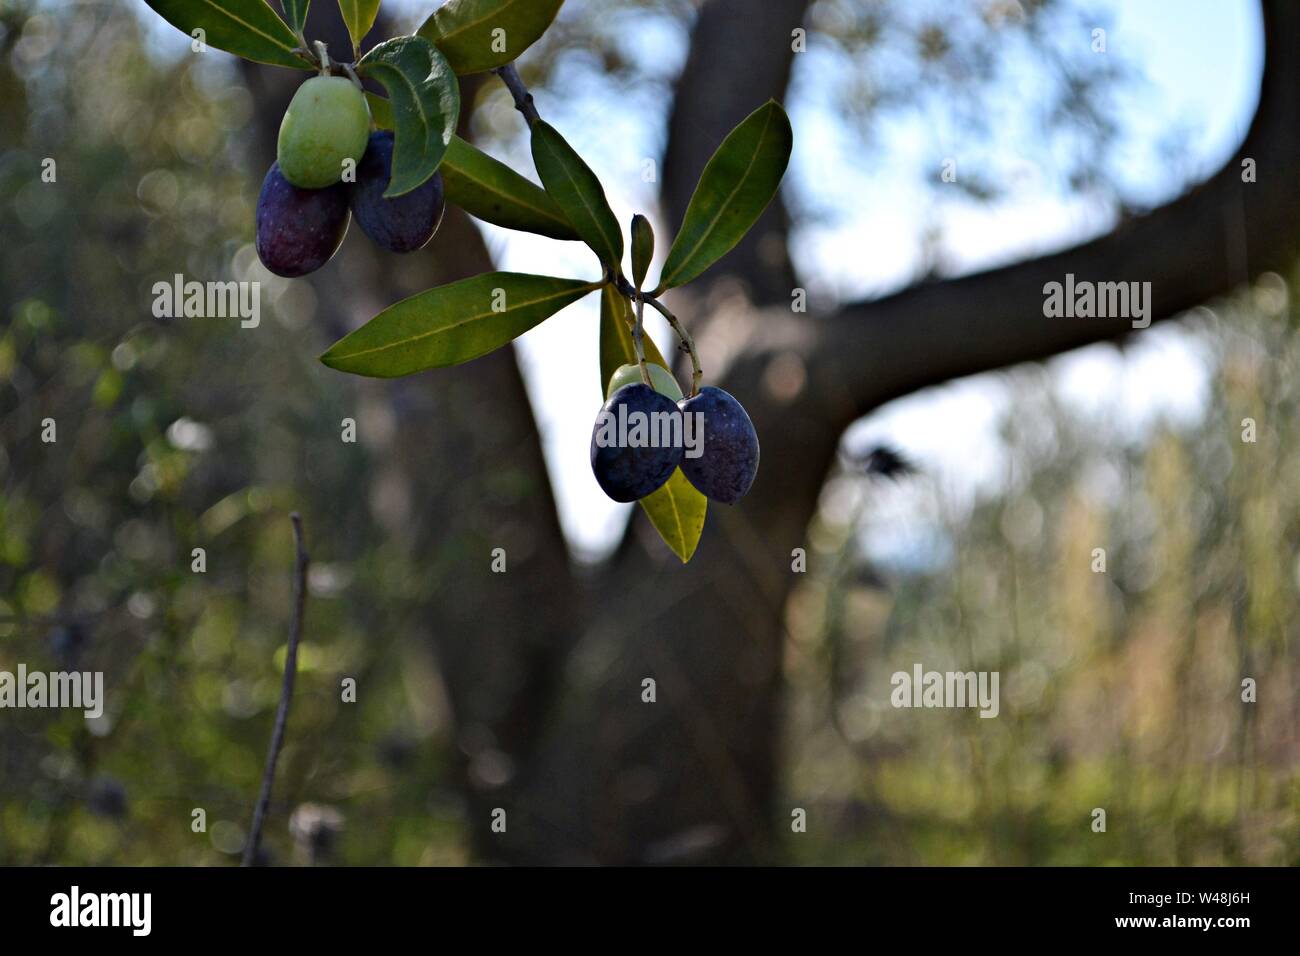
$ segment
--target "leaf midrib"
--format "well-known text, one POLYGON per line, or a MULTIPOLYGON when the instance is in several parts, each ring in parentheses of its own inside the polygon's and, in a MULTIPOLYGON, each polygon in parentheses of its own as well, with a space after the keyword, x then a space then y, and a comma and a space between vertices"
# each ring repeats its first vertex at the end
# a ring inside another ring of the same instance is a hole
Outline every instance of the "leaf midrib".
POLYGON ((222 15, 246 28, 251 32, 262 37, 277 47, 293 56, 293 47, 287 45, 282 41, 263 31, 211 0, 200 0, 206 5, 212 8, 222 15))
MULTIPOLYGON (((291 29, 301 29, 306 17, 305 9, 301 13, 299 10, 299 3, 305 8, 309 5, 310 0, 283 0, 282 5, 287 18, 289 19, 291 29)), ((340 3, 345 2, 345 0, 340 0, 340 3)))
POLYGON ((369 23, 364 23, 360 18, 362 11, 362 0, 338 0, 340 9, 353 42, 358 51, 364 37, 373 26, 378 13, 379 3, 366 4, 370 10, 369 23))
MULTIPOLYGON (((684 528, 682 522, 680 509, 677 504, 676 495, 674 491, 671 487, 667 487, 668 495, 677 532, 677 540, 682 550, 685 550, 686 541, 684 528)), ((681 551, 678 551, 678 556, 681 557, 681 551)))
MULTIPOLYGON (((520 0, 507 0, 506 4, 488 13, 476 20, 468 22, 459 28, 448 33, 439 32, 440 39, 449 40, 478 26, 489 21, 514 7, 520 0)), ((435 13, 435 22, 437 22, 437 14, 435 13)))
MULTIPOLYGON (((423 127, 427 130, 431 129, 432 125, 429 121, 422 107, 417 87, 407 77, 399 66, 385 59, 376 60, 376 66, 395 72, 409 89, 423 127)), ((430 60, 430 69, 434 65, 430 60)), ((427 151, 427 134, 426 136, 426 153, 427 151)), ((393 121, 396 122, 396 116, 393 121)))
POLYGON ((460 166, 448 162, 444 158, 444 168, 455 169, 458 175, 462 176, 466 179, 477 184, 487 192, 513 205, 532 211, 558 225, 565 226, 572 228, 572 224, 544 207, 534 206, 510 193, 493 187, 487 180, 477 178, 460 166))
POLYGON ((478 313, 455 323, 376 347, 332 356, 334 360, 352 359, 408 345, 428 337, 450 332, 467 324, 495 315, 505 315, 554 300, 581 290, 582 286, 577 287, 512 306, 501 312, 478 313))
POLYGON ((557 161, 561 171, 573 189, 586 212, 607 246, 606 251, 612 260, 617 258, 614 254, 616 244, 606 231, 606 224, 602 223, 598 211, 589 204, 577 181, 569 171, 568 164, 560 160, 559 154, 552 150, 550 141, 544 136, 542 140, 542 147, 550 153, 552 159, 557 161))

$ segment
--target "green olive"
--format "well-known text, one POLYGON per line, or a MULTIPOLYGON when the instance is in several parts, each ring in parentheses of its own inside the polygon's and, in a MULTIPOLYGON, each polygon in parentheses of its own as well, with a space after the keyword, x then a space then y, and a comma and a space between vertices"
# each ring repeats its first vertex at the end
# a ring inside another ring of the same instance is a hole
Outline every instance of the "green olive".
MULTIPOLYGON (((651 380, 655 390, 675 402, 680 401, 683 397, 683 393, 678 382, 668 370, 652 362, 647 362, 651 380)), ((607 387, 606 398, 610 397, 621 387, 631 384, 643 384, 638 365, 622 365, 614 372, 607 387)))
POLYGON ((339 182, 343 174, 345 159, 359 164, 366 150, 370 129, 369 110, 363 94, 348 78, 319 76, 308 80, 298 89, 284 115, 279 133, 277 158, 282 175, 295 187, 311 189, 325 188, 339 182))

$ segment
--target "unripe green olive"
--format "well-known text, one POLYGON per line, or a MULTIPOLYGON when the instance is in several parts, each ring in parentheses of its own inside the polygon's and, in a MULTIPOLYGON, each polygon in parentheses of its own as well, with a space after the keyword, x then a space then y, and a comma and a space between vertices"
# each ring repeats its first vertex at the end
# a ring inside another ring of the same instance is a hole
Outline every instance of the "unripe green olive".
MULTIPOLYGON (((654 390, 675 402, 680 401, 683 397, 683 393, 678 382, 668 370, 652 362, 647 362, 654 390)), ((643 384, 639 367, 635 365, 622 365, 612 375, 606 391, 607 400, 620 388, 630 384, 643 384)))
POLYGON ((277 158, 281 174, 294 186, 307 189, 325 188, 339 182, 342 177, 344 160, 350 159, 359 164, 366 150, 370 129, 370 115, 364 95, 348 78, 319 76, 305 81, 295 94, 283 118, 279 132, 277 158))

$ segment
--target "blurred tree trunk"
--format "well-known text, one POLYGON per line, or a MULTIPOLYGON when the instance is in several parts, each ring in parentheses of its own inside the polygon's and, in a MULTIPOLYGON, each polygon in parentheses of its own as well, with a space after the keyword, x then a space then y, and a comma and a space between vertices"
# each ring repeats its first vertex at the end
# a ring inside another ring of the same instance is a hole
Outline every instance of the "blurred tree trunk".
MULTIPOLYGON (((419 620, 431 635, 451 706, 464 791, 479 855, 485 855, 490 809, 507 804, 522 774, 515 755, 531 752, 542 711, 552 698, 553 671, 576 630, 580 602, 545 465, 540 440, 513 349, 507 347, 465 366, 395 381, 350 380, 359 393, 359 438, 378 462, 370 474, 369 504, 375 520, 387 530, 394 544, 427 570, 429 591, 439 596, 420 609, 419 620), (489 572, 494 548, 506 550, 508 574, 489 572)), ((310 279, 316 291, 322 344, 330 343, 392 303, 424 289, 494 268, 478 229, 462 211, 450 206, 437 236, 426 249, 404 256, 380 253, 354 225, 337 259, 310 279)), ((245 63, 245 75, 257 103, 259 169, 272 163, 280 117, 303 76, 245 63)), ((351 47, 336 4, 313 4, 306 34, 326 41, 333 52, 351 47)), ((383 13, 367 40, 395 35, 399 28, 383 13)), ((471 105, 484 77, 462 80, 464 102, 471 105)), ((465 110, 460 134, 466 135, 470 110, 465 110)))

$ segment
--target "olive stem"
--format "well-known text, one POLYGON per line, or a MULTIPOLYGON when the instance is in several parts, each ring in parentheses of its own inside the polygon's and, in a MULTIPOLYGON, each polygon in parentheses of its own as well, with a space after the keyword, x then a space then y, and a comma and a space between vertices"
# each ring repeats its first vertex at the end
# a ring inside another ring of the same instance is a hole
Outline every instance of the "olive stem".
POLYGON ((355 73, 356 61, 347 62, 331 60, 326 50, 326 45, 321 41, 313 41, 318 52, 314 52, 300 33, 298 38, 303 45, 295 48, 291 52, 316 68, 321 75, 326 76, 334 75, 340 71, 354 81, 364 91, 359 78, 355 73))
POLYGON ((635 323, 633 331, 633 340, 643 383, 650 388, 654 388, 645 357, 644 346, 643 316, 644 304, 644 299, 638 293, 636 300, 635 323))
POLYGON ((511 63, 493 70, 510 91, 516 107, 521 112, 530 128, 541 119, 536 107, 533 97, 524 84, 514 64, 511 63))
POLYGON ((657 299, 652 296, 641 296, 642 299, 663 315, 679 338, 682 347, 688 354, 691 360, 693 372, 691 393, 689 397, 694 397, 698 392, 703 377, 703 373, 698 353, 693 339, 677 317, 672 313, 657 299))
MULTIPOLYGON (((643 334, 643 316, 644 304, 648 303, 665 317, 679 338, 682 348, 689 354, 693 370, 691 398, 698 393, 703 374, 699 357, 693 340, 678 319, 654 297, 664 290, 659 289, 653 294, 647 295, 629 283, 618 268, 613 268, 611 280, 617 290, 628 299, 636 303, 636 319, 632 330, 637 359, 645 385, 652 386, 644 353, 643 334)), ((493 70, 510 91, 516 107, 521 113, 530 127, 541 119, 533 100, 513 62, 493 70)))
POLYGON ((345 74, 349 77, 358 90, 364 92, 364 88, 354 68, 354 64, 350 63, 344 63, 340 65, 345 74))

